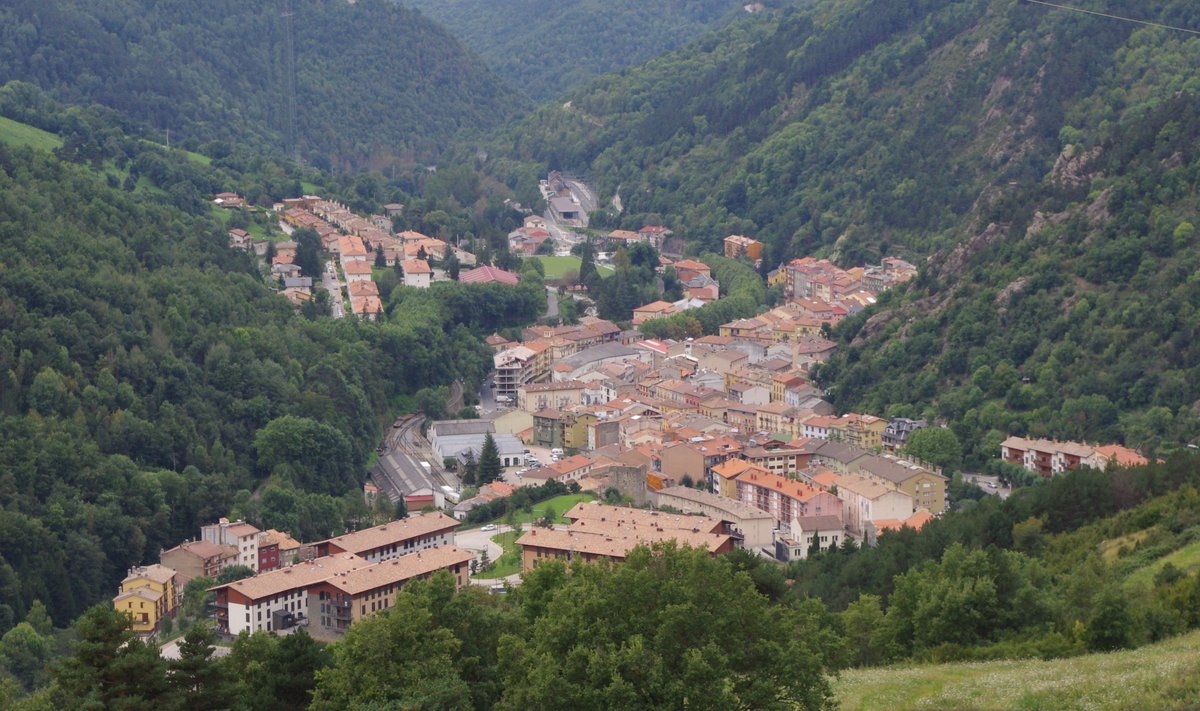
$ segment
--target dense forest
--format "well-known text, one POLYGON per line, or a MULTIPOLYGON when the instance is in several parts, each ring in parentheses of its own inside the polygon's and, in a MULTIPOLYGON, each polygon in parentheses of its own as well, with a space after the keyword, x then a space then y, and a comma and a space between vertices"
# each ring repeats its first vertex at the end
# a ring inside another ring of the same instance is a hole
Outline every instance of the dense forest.
MULTIPOLYGON (((605 195, 620 194, 626 212, 606 217, 634 230, 650 215, 688 239, 692 254, 715 248, 727 233, 749 234, 767 242, 764 270, 801 255, 828 256, 845 264, 871 263, 891 253, 925 265, 921 279, 838 330, 845 348, 819 376, 840 409, 949 421, 967 447, 967 465, 980 468, 1007 434, 1123 442, 1153 454, 1200 437, 1200 357, 1194 346, 1200 295, 1192 284, 1200 253, 1195 230, 1199 83, 1190 68, 1200 63, 1200 40, 1190 34, 1016 2, 839 0, 747 18, 663 58, 599 80, 570 96, 572 107, 545 106, 505 134, 512 156, 587 173, 605 195)), ((1195 4, 1169 0, 1138 5, 1136 18, 1187 27, 1200 26, 1195 4)), ((676 322, 669 334, 691 332, 676 322)))
POLYGON ((467 46, 480 55, 497 74, 532 97, 544 101, 554 99, 596 77, 636 65, 677 48, 704 33, 718 28, 741 12, 743 3, 730 0, 584 0, 566 3, 549 0, 508 0, 502 3, 489 0, 398 0, 402 4, 417 8, 456 35, 467 46))
POLYGON ((288 24, 293 28, 296 150, 302 159, 322 168, 358 168, 429 159, 460 129, 496 127, 526 105, 520 95, 510 89, 449 34, 419 13, 384 0, 303 0, 254 3, 220 0, 199 3, 132 0, 98 3, 69 0, 19 0, 0 7, 0 75, 6 80, 25 80, 44 88, 57 100, 74 104, 101 104, 132 116, 193 149, 212 141, 251 145, 289 153, 288 24))

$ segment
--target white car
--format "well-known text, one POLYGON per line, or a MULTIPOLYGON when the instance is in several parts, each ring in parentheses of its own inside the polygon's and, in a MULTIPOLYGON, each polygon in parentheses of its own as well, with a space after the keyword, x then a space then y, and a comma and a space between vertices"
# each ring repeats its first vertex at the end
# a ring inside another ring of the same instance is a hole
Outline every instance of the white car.
POLYGON ((497 527, 495 524, 489 524, 482 526, 480 530, 484 532, 488 532, 495 531, 497 527))

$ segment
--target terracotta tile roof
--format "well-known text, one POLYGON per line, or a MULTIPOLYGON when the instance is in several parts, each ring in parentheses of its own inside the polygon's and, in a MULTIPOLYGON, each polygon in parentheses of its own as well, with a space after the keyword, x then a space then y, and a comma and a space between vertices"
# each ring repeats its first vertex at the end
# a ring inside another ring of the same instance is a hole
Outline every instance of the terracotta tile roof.
POLYGON ((567 530, 533 529, 523 535, 516 543, 520 546, 533 546, 624 559, 633 548, 663 541, 676 541, 679 545, 705 549, 711 552, 717 551, 729 541, 728 535, 678 530, 663 530, 647 527, 610 525, 587 521, 583 521, 567 530))
POLYGON ((378 296, 379 292, 377 284, 372 281, 356 281, 348 285, 349 292, 354 296, 378 296))
POLYGON ((453 529, 458 525, 458 521, 440 512, 433 512, 392 521, 382 525, 343 535, 323 541, 344 551, 357 554, 439 532, 453 529))
POLYGON ((114 599, 114 603, 123 601, 132 598, 137 598, 151 602, 156 602, 162 598, 164 592, 156 591, 143 587, 131 590, 117 595, 114 599))
POLYGON ((460 273, 458 281, 462 283, 497 283, 509 285, 517 285, 521 279, 517 274, 486 265, 460 273))
POLYGON ((225 553, 225 547, 217 544, 206 541, 192 541, 183 543, 163 553, 169 553, 175 551, 181 551, 205 560, 217 557, 222 557, 225 553))
POLYGON ((768 470, 752 462, 740 459, 730 459, 714 467, 712 471, 718 476, 725 479, 735 479, 748 472, 753 471, 758 473, 767 474, 768 470))
POLYGON ((1107 445, 1095 447, 1095 453, 1107 460, 1111 461, 1115 461, 1118 466, 1127 467, 1143 466, 1149 463, 1149 460, 1135 451, 1119 445, 1107 445))
POLYGON ((773 490, 787 497, 800 501, 807 501, 818 495, 826 492, 796 480, 792 480, 769 472, 749 471, 737 477, 738 484, 744 483, 773 490))
POLYGON ((176 571, 160 564, 153 564, 132 569, 126 577, 122 580, 122 584, 133 581, 145 579, 161 584, 165 584, 176 576, 176 571))
POLYGON ((408 259, 403 262, 402 268, 405 274, 432 274, 432 269, 425 260, 415 259, 408 259))
POLYGON ((284 592, 306 587, 322 581, 334 575, 370 565, 364 558, 348 553, 340 553, 335 555, 321 557, 310 561, 211 588, 210 591, 226 588, 244 595, 252 600, 259 600, 277 595, 284 592))
POLYGON ((324 582, 350 595, 356 595, 388 585, 396 584, 459 564, 467 564, 475 555, 454 546, 444 546, 419 552, 412 553, 371 565, 352 569, 329 576, 324 582))
POLYGON ((348 275, 372 275, 372 265, 366 262, 347 262, 343 264, 343 271, 348 275))
POLYGON ((704 516, 683 515, 649 510, 624 507, 610 506, 593 502, 580 502, 561 516, 572 522, 572 527, 578 521, 586 521, 588 527, 609 522, 633 526, 644 526, 664 529, 689 531, 697 529, 703 532, 717 533, 722 527, 724 522, 704 516))

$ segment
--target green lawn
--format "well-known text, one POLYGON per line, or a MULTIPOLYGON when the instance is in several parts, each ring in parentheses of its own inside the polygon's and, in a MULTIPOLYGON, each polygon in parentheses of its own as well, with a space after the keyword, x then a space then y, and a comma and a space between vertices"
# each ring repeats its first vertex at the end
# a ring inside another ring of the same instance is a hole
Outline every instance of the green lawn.
POLYGON ((9 145, 28 145, 37 150, 48 151, 54 150, 62 145, 62 140, 58 135, 0 116, 0 142, 9 145))
POLYGON ((885 668, 844 671, 834 683, 835 695, 843 711, 862 709, 959 709, 970 708, 1039 710, 1196 708, 1200 703, 1200 632, 1196 632, 1138 650, 1049 661, 1029 660, 885 668))
MULTIPOLYGON (((569 272, 578 273, 582 258, 575 256, 542 256, 537 258, 541 261, 545 269, 545 278, 549 280, 555 280, 563 278, 569 272)), ((599 266, 598 273, 603 277, 611 276, 613 271, 610 267, 599 266)))
MULTIPOLYGON (((547 508, 552 508, 556 515, 556 523, 569 523, 561 516, 578 503, 593 500, 594 496, 590 494, 569 494, 549 499, 534 505, 531 513, 519 511, 514 514, 515 522, 526 525, 542 519, 545 515, 547 508)), ((497 524, 510 522, 506 516, 495 520, 497 524)))

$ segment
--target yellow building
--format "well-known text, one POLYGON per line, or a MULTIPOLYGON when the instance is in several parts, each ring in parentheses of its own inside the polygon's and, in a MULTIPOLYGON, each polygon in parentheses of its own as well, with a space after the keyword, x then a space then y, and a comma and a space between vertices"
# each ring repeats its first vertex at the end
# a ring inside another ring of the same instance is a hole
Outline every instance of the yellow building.
POLYGON ((877 450, 882 448, 882 436, 887 426, 888 420, 870 415, 849 414, 841 418, 846 424, 844 431, 846 441, 863 449, 877 450))
POLYGON ((131 568, 126 578, 120 583, 120 593, 113 599, 114 608, 118 611, 126 614, 131 618, 133 631, 138 634, 151 634, 157 631, 162 619, 175 616, 177 596, 176 583, 176 571, 158 564, 131 568))
POLYGON ((589 427, 593 427, 601 420, 594 414, 588 413, 571 416, 564 424, 563 435, 563 443, 564 449, 584 450, 589 449, 588 434, 589 427))
POLYGON ((756 240, 740 235, 730 235, 724 239, 724 257, 731 259, 736 259, 740 257, 745 256, 755 263, 759 262, 762 258, 763 244, 756 240))
POLYGON ((712 470, 717 483, 717 494, 728 499, 738 500, 737 479, 746 473, 763 474, 769 474, 768 470, 758 465, 743 459, 730 459, 716 466, 712 470))

